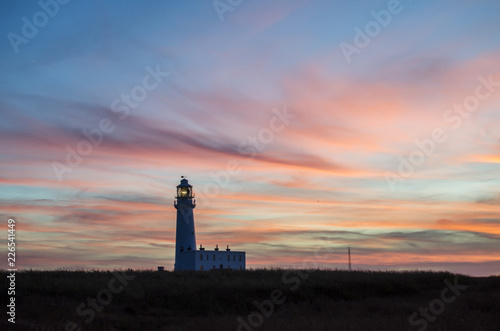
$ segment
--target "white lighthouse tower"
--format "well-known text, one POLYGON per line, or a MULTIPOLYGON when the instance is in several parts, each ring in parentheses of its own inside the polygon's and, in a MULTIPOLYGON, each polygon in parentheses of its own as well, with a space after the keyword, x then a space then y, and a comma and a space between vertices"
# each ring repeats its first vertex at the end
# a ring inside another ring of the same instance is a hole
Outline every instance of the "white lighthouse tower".
POLYGON ((189 184, 187 179, 182 177, 180 184, 177 187, 177 193, 174 205, 177 210, 176 227, 176 241, 174 270, 199 270, 222 269, 229 269, 244 270, 246 263, 246 254, 242 251, 231 251, 228 244, 226 250, 219 250, 218 245, 212 250, 205 250, 201 244, 198 250, 196 248, 196 241, 193 210, 196 204, 194 197, 193 187, 189 184))
POLYGON ((176 244, 175 261, 174 270, 189 270, 194 269, 194 263, 188 258, 189 254, 182 254, 186 251, 192 251, 196 250, 196 242, 193 211, 195 207, 195 202, 192 187, 184 177, 177 187, 176 201, 174 201, 174 205, 177 210, 176 225, 176 244))

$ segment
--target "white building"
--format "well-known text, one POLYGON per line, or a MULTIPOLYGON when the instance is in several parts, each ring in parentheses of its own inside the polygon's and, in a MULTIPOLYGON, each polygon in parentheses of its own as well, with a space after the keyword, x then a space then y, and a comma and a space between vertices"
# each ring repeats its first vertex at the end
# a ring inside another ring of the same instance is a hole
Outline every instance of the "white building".
POLYGON ((207 250, 200 245, 198 251, 196 248, 196 241, 193 211, 196 205, 193 189, 187 179, 183 178, 177 188, 177 195, 174 205, 177 210, 176 231, 176 245, 174 270, 199 270, 222 269, 231 269, 244 270, 246 265, 245 256, 245 252, 239 251, 231 251, 228 246, 225 250, 219 250, 218 246, 213 250, 207 250))

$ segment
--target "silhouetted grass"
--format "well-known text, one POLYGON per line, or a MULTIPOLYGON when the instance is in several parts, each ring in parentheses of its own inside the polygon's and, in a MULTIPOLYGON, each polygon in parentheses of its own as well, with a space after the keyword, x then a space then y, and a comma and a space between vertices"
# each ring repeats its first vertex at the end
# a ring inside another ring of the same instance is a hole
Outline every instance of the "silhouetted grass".
MULTIPOLYGON (((63 330, 69 321, 75 322, 84 330, 236 330, 238 315, 246 321, 250 313, 258 311, 254 303, 269 300, 273 291, 277 289, 282 291, 284 302, 273 307, 273 313, 268 317, 264 317, 262 325, 252 329, 257 330, 419 330, 408 323, 409 316, 421 306, 428 307, 430 301, 440 297, 446 279, 453 283, 456 276, 459 284, 469 286, 455 301, 446 305, 444 312, 429 324, 428 330, 500 330, 500 277, 476 278, 444 272, 380 272, 362 271, 257 269, 244 271, 218 270, 203 272, 135 271, 129 270, 124 273, 135 277, 101 309, 88 324, 90 314, 77 314, 77 307, 88 298, 95 298, 101 290, 108 289, 110 280, 116 277, 111 271, 19 271, 16 276, 16 326, 15 330, 63 330)), ((4 314, 0 324, 0 329, 7 329, 11 326, 4 314)), ((2 288, 7 289, 6 273, 1 271, 2 288)), ((116 281, 115 288, 121 284, 116 281)))

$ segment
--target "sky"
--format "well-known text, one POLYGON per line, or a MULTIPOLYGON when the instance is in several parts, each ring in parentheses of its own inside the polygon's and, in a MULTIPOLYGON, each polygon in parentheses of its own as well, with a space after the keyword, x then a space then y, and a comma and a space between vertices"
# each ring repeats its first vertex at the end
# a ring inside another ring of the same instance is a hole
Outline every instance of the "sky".
MULTIPOLYGON (((233 250, 246 251, 247 268, 280 267, 347 268, 347 247, 351 247, 353 268, 375 270, 444 270, 476 276, 499 275, 500 271, 500 1, 409 1, 246 0, 196 1, 9 1, 1 2, 0 87, 0 219, 7 234, 7 219, 16 219, 17 269, 154 269, 160 265, 173 270, 175 239, 175 187, 185 175, 196 193, 195 223, 197 242, 207 248, 229 245, 233 250)), ((7 254, 6 236, 2 236, 2 250, 7 254)))

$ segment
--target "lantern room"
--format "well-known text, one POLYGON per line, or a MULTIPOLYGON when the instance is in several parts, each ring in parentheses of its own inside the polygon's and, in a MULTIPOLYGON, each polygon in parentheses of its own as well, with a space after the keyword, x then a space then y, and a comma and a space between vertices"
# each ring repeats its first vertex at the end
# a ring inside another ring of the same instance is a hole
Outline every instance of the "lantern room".
POLYGON ((177 194, 176 198, 185 198, 189 199, 194 198, 194 194, 193 192, 192 185, 189 184, 187 179, 186 178, 182 178, 180 183, 177 187, 177 194))

